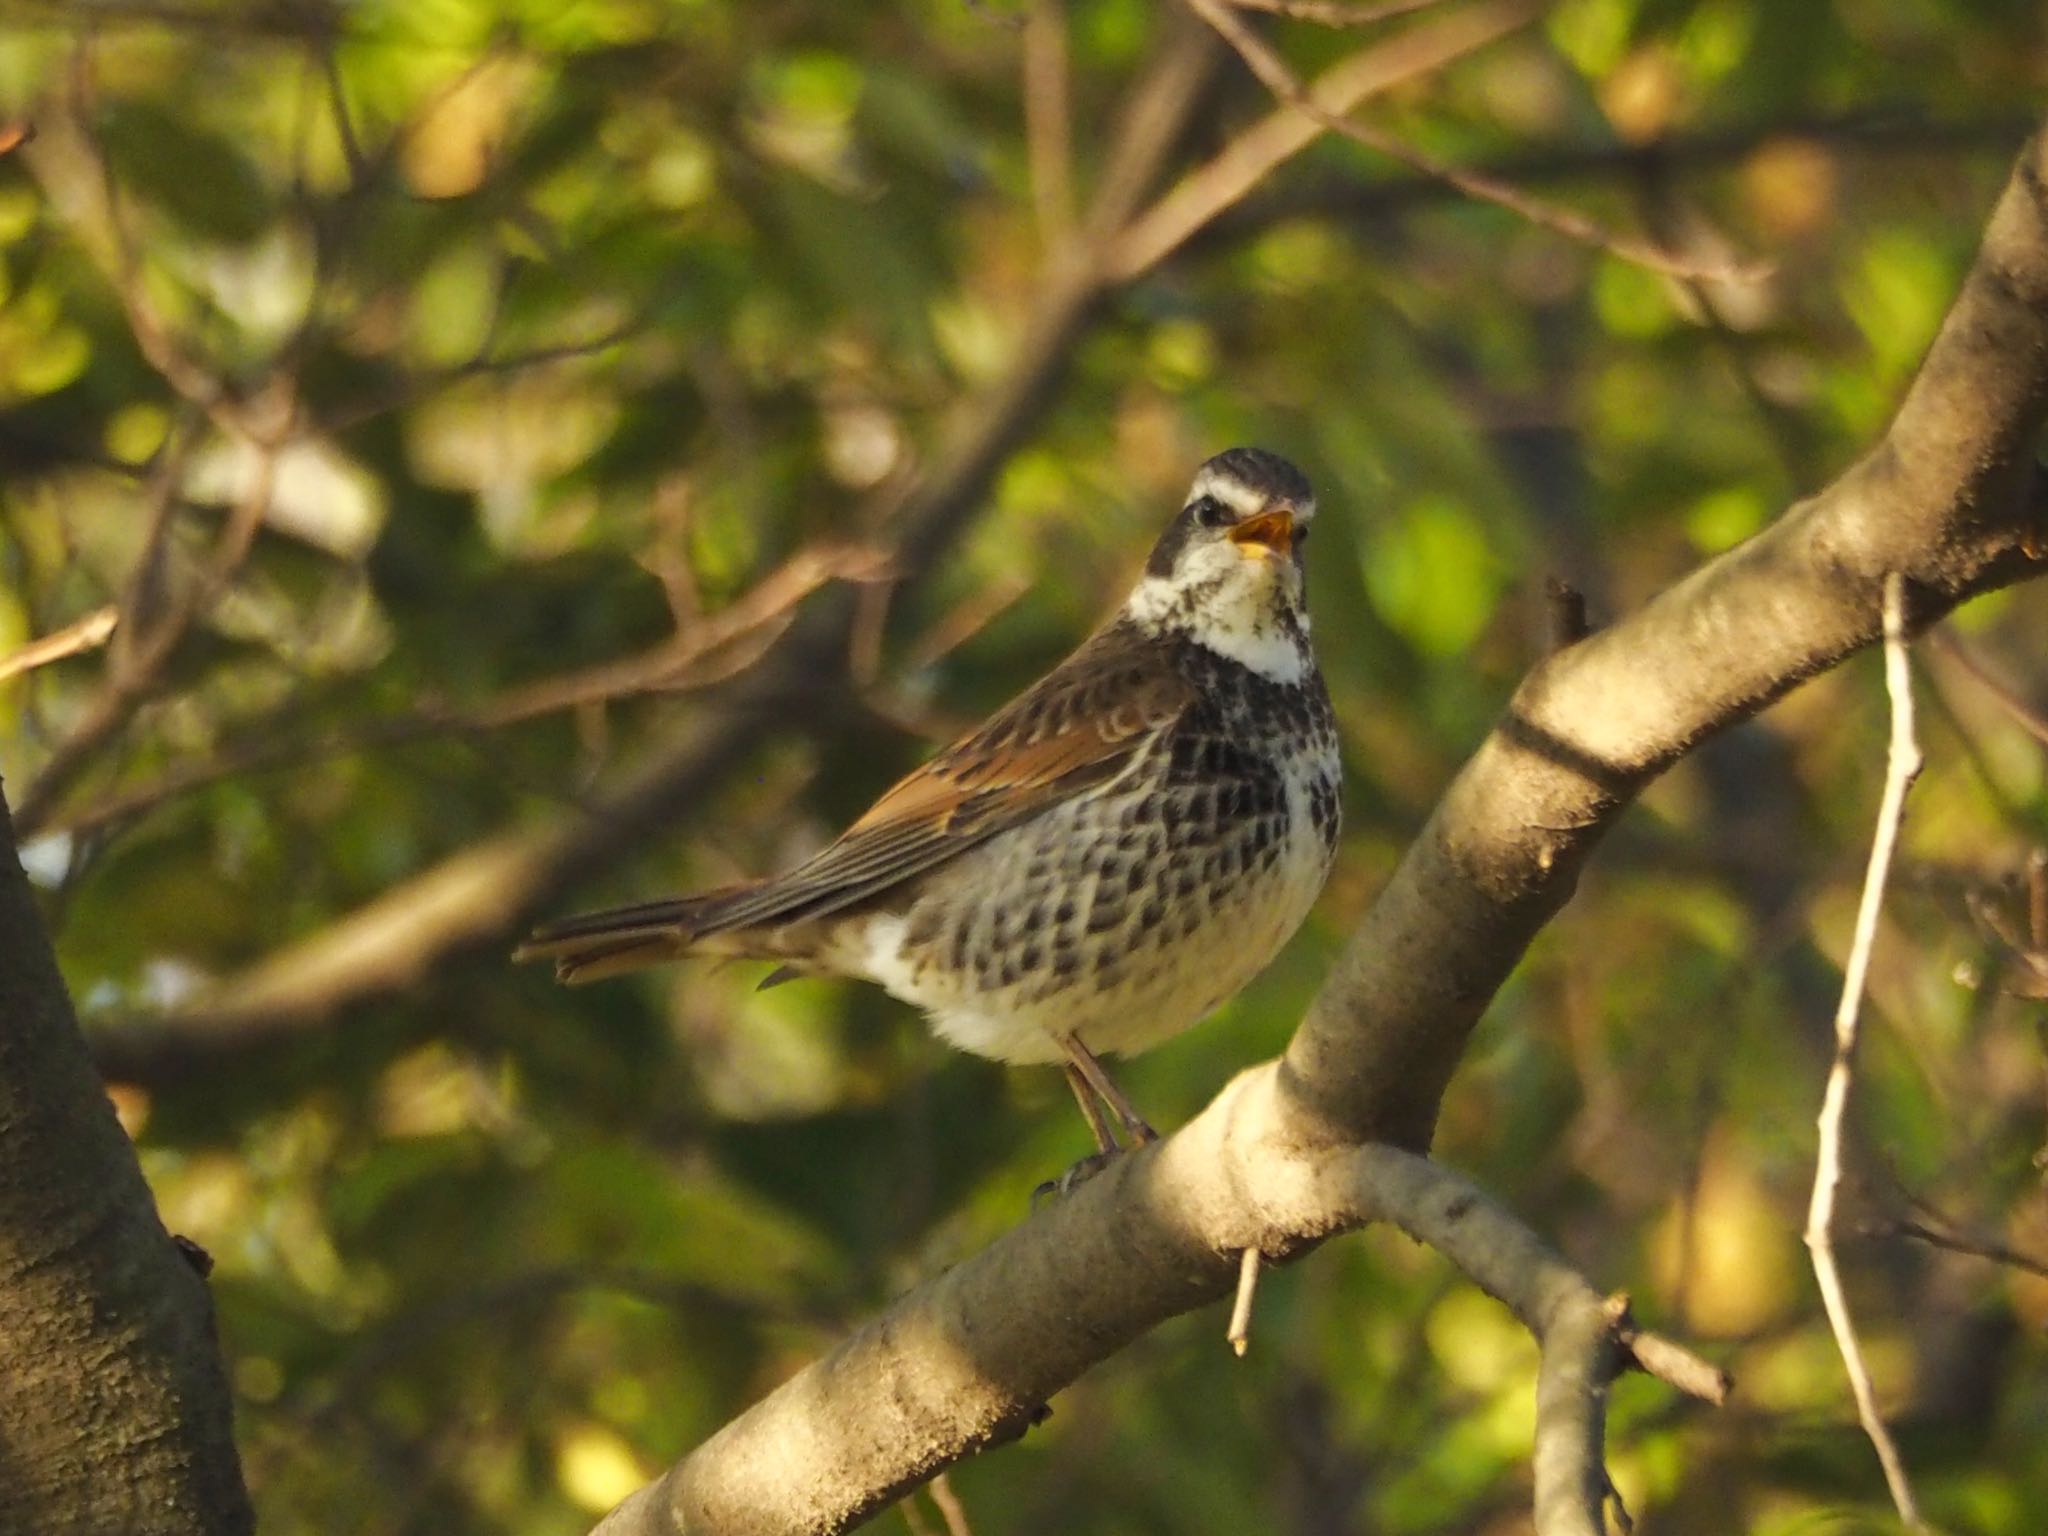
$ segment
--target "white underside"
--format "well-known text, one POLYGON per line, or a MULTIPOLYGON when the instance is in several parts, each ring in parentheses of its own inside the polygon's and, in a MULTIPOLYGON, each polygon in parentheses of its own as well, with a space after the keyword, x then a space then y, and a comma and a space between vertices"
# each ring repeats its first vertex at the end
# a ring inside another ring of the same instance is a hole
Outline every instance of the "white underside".
MULTIPOLYGON (((902 914, 879 914, 840 931, 844 968, 925 1009, 935 1033, 957 1048, 1010 1063, 1047 1063, 1062 1060, 1061 1036, 1075 1035, 1095 1054, 1127 1054, 1148 1048, 1187 1029, 1243 988, 1276 954, 1310 911, 1328 872, 1328 853, 1311 822, 1309 769, 1307 765, 1288 782, 1290 835, 1272 869, 1246 877, 1202 904, 1201 920, 1192 933, 1135 946, 1112 983, 1089 977, 1073 985, 1052 985, 1044 974, 1020 976, 1011 986, 983 990, 974 979, 905 951, 907 920, 902 914)), ((1044 831, 1042 823, 995 840, 987 849, 1000 860, 1006 842, 1044 831)), ((1003 865, 983 866, 982 877, 993 889, 1003 886, 1003 865)))

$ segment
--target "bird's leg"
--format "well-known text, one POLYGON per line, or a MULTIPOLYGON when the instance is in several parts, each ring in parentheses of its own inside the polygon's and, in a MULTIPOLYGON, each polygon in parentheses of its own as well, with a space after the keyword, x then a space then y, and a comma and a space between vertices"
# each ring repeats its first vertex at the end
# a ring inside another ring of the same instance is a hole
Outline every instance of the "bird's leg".
POLYGON ((1121 1123, 1132 1147, 1160 1139, 1109 1077, 1095 1056, 1073 1036, 1060 1036, 1058 1041, 1069 1060, 1063 1064, 1064 1075, 1097 1142, 1098 1151, 1078 1162, 1058 1179, 1043 1184, 1034 1192, 1033 1203, 1048 1195, 1068 1195, 1077 1185, 1098 1172, 1122 1151, 1102 1109, 1105 1104, 1121 1123))
MULTIPOLYGON (((1070 1084, 1077 1074, 1110 1108, 1122 1124, 1133 1145, 1157 1141, 1158 1135, 1109 1076, 1097 1058, 1074 1035, 1060 1037, 1060 1043, 1068 1058, 1070 1084)), ((1103 1151, 1113 1150, 1114 1142, 1103 1142, 1103 1151)), ((1075 1090, 1079 1095, 1082 1087, 1076 1082, 1075 1090)), ((1098 1142, 1105 1140, 1098 1129, 1098 1142)))
POLYGON ((1041 1200, 1052 1195, 1064 1196, 1106 1166, 1122 1150, 1110 1128, 1099 1102, 1085 1077, 1074 1064, 1064 1063, 1063 1073, 1094 1136, 1098 1150, 1077 1162, 1058 1178, 1041 1183, 1033 1193, 1032 1203, 1035 1210, 1041 1200))
POLYGON ((1099 1155, 1105 1157, 1115 1154, 1120 1148, 1106 1121, 1101 1107, 1083 1074, 1074 1064, 1063 1064, 1064 1075, 1096 1140, 1099 1155))

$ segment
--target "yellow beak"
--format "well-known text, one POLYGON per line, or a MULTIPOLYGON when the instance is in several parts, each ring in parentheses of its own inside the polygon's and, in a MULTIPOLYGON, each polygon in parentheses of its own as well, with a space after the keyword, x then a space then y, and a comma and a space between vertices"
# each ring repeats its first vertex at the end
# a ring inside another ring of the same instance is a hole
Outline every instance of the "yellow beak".
POLYGON ((1242 520, 1230 529, 1227 536, 1245 556, 1286 555, 1291 551, 1293 532, 1293 508, 1281 506, 1242 520))

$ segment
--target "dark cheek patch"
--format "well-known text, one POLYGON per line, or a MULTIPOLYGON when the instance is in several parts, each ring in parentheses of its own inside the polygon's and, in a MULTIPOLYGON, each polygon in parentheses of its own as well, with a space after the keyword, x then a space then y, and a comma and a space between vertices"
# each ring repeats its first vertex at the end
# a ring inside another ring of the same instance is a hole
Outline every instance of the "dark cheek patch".
POLYGON ((1170 576, 1195 527, 1192 515, 1185 509, 1169 525, 1155 545, 1146 564, 1146 575, 1157 577, 1170 576))

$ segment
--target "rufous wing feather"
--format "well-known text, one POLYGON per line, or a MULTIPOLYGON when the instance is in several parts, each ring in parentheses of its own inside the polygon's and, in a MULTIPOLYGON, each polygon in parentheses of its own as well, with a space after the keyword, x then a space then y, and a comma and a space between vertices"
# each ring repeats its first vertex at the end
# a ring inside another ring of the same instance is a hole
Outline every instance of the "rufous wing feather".
POLYGON ((1103 628, 1061 666, 979 728, 898 782, 837 840, 787 874, 694 896, 591 914, 542 927, 515 953, 514 959, 554 958, 561 980, 581 983, 674 958, 720 935, 719 952, 787 958, 791 952, 770 942, 743 943, 745 934, 823 918, 877 897, 1122 771, 1185 710, 1195 694, 1154 642, 1124 625, 1103 628))

